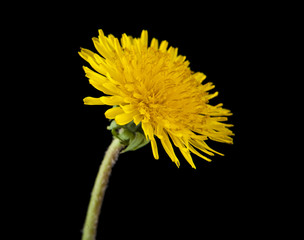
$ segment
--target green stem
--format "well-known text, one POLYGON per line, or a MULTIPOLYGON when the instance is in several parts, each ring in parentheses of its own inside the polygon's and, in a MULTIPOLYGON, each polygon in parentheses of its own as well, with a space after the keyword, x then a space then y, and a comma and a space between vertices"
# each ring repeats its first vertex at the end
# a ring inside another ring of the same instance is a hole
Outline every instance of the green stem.
POLYGON ((94 184, 89 205, 83 230, 82 240, 95 240, 97 230, 98 220, 104 196, 107 186, 111 172, 112 168, 117 160, 120 152, 123 146, 117 138, 114 138, 111 144, 106 152, 94 184))

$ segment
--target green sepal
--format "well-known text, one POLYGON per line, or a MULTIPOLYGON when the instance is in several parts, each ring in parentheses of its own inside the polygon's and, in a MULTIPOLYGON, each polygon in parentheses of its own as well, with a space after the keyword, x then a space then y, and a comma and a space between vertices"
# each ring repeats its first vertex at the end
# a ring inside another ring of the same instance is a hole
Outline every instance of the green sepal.
POLYGON ((150 142, 150 141, 146 139, 142 129, 141 124, 135 125, 133 121, 128 124, 122 126, 117 124, 114 119, 106 129, 111 130, 112 135, 120 140, 120 141, 124 146, 125 144, 125 149, 120 152, 123 153, 130 151, 134 151, 144 146, 150 142))
POLYGON ((109 130, 115 129, 120 127, 122 127, 118 125, 114 119, 113 122, 112 120, 109 126, 107 126, 108 131, 109 130))
POLYGON ((138 132, 135 132, 135 136, 131 137, 128 146, 120 153, 124 153, 128 151, 134 151, 144 146, 150 142, 151 141, 147 140, 143 134, 138 132))

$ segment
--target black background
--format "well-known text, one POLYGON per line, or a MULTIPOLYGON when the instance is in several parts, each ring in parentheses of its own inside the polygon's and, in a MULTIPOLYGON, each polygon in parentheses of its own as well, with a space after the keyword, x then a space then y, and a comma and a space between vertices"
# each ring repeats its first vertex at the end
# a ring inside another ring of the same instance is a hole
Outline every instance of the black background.
MULTIPOLYGON (((91 38, 98 35, 98 29, 119 38, 123 32, 138 38, 143 29, 148 30, 149 39, 167 40, 170 46, 179 47, 179 54, 187 56, 192 70, 204 72, 207 76, 206 80, 214 83, 219 95, 210 102, 215 105, 221 103, 233 112, 233 116, 229 117, 229 123, 234 124, 234 145, 229 145, 208 141, 211 147, 226 155, 212 157, 213 161, 209 163, 193 155, 197 170, 192 169, 176 148, 176 153, 182 165, 178 169, 167 155, 159 142, 160 160, 154 160, 150 145, 134 152, 129 152, 121 155, 113 170, 101 212, 98 231, 98 237, 103 240, 124 238, 143 239, 149 237, 173 239, 183 237, 190 239, 221 236, 240 237, 259 235, 267 226, 266 220, 270 211, 261 213, 260 205, 269 205, 265 199, 265 186, 261 187, 261 180, 265 172, 259 163, 258 146, 255 141, 259 113, 255 115, 258 98, 252 106, 252 94, 256 89, 254 82, 257 72, 261 72, 264 66, 260 63, 262 58, 259 53, 262 40, 265 30, 261 28, 260 19, 264 13, 253 6, 236 6, 229 4, 211 7, 199 4, 175 5, 155 5, 151 2, 144 6, 138 5, 134 2, 109 6, 105 5, 83 4, 72 8, 66 7, 58 9, 45 17, 51 21, 46 21, 38 32, 39 37, 34 42, 36 53, 35 63, 41 65, 44 81, 43 89, 34 96, 43 97, 45 104, 35 106, 35 111, 39 113, 35 122, 43 124, 42 131, 37 136, 37 146, 44 154, 38 155, 44 160, 33 164, 40 169, 33 182, 37 183, 43 178, 48 190, 37 188, 45 193, 44 198, 50 203, 46 213, 52 223, 47 225, 48 231, 61 239, 80 239, 91 190, 104 153, 111 141, 111 134, 105 127, 110 123, 104 116, 107 106, 84 106, 82 99, 87 96, 99 97, 100 93, 89 84, 82 69, 82 65, 89 66, 78 54, 80 46, 95 51, 91 38), (262 217, 259 222, 254 224, 253 219, 262 217), (46 52, 50 58, 45 60, 46 52)), ((45 210, 44 202, 38 201, 38 206, 45 210)))

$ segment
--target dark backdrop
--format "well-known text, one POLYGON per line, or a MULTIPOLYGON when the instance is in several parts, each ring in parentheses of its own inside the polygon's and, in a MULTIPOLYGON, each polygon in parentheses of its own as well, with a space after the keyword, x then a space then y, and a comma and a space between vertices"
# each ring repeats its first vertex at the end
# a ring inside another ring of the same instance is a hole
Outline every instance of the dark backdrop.
MULTIPOLYGON (((55 231, 67 232, 68 239, 80 239, 91 190, 104 153, 111 141, 111 134, 105 127, 110 123, 104 116, 107 106, 84 106, 82 100, 86 96, 101 96, 99 92, 90 85, 82 69, 83 65, 89 65, 77 55, 80 47, 95 50, 91 38, 98 35, 98 29, 103 29, 106 34, 112 34, 120 38, 123 32, 138 38, 143 28, 148 30, 150 40, 154 37, 160 40, 168 40, 170 45, 179 48, 179 53, 188 57, 192 71, 203 71, 207 76, 206 80, 214 83, 219 96, 212 100, 211 104, 223 103, 233 113, 228 122, 234 124, 234 146, 208 141, 211 147, 226 155, 212 157, 213 161, 209 163, 193 155, 197 170, 192 169, 183 157, 176 151, 181 163, 180 169, 176 167, 159 144, 160 160, 154 160, 150 145, 136 151, 122 154, 114 168, 101 212, 98 236, 103 240, 126 238, 139 239, 166 237, 173 239, 185 236, 187 239, 204 238, 208 235, 219 236, 239 237, 256 234, 256 229, 264 229, 264 223, 252 224, 252 220, 260 213, 256 203, 261 201, 263 195, 257 189, 255 172, 256 146, 252 145, 248 136, 254 132, 248 125, 250 103, 247 97, 250 92, 253 79, 252 65, 256 63, 257 37, 256 14, 247 7, 240 8, 229 4, 212 8, 200 5, 157 6, 147 2, 147 6, 119 5, 115 6, 85 4, 60 11, 57 23, 47 23, 40 31, 41 38, 47 41, 43 48, 48 50, 53 58, 48 61, 46 66, 52 100, 45 99, 50 105, 51 111, 42 116, 50 120, 46 126, 46 135, 54 138, 46 148, 47 162, 53 171, 50 175, 51 198, 58 211, 51 212, 54 216, 53 226, 55 231)), ((55 12, 52 18, 55 22, 57 17, 55 12)))

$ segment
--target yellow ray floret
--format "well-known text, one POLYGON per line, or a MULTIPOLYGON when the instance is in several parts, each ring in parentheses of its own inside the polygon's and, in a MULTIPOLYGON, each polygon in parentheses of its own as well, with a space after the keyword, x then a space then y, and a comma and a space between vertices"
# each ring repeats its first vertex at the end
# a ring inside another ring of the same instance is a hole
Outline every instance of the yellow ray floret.
POLYGON ((153 38, 149 47, 148 38, 148 32, 143 30, 139 39, 123 34, 120 41, 112 35, 105 36, 102 30, 99 30, 99 38, 93 38, 93 42, 98 54, 83 48, 79 53, 82 58, 89 62, 92 68, 83 67, 91 85, 106 95, 99 97, 86 97, 83 102, 88 105, 104 105, 115 106, 105 112, 106 119, 114 119, 120 125, 125 125, 132 121, 137 125, 140 123, 147 139, 151 141, 152 152, 155 159, 159 159, 156 136, 173 162, 179 167, 179 161, 173 149, 172 142, 178 149, 191 166, 195 169, 195 165, 191 156, 191 152, 205 160, 210 161, 204 154, 212 156, 216 153, 221 154, 208 146, 205 141, 209 139, 225 143, 232 143, 233 132, 229 128, 233 125, 224 123, 231 114, 229 110, 222 108, 222 103, 215 106, 209 105, 209 100, 217 96, 219 92, 209 93, 215 86, 210 82, 203 84, 207 76, 200 72, 194 73, 189 67, 189 63, 184 56, 178 55, 178 48, 168 47, 168 41, 163 41, 159 44, 158 40, 153 38))

